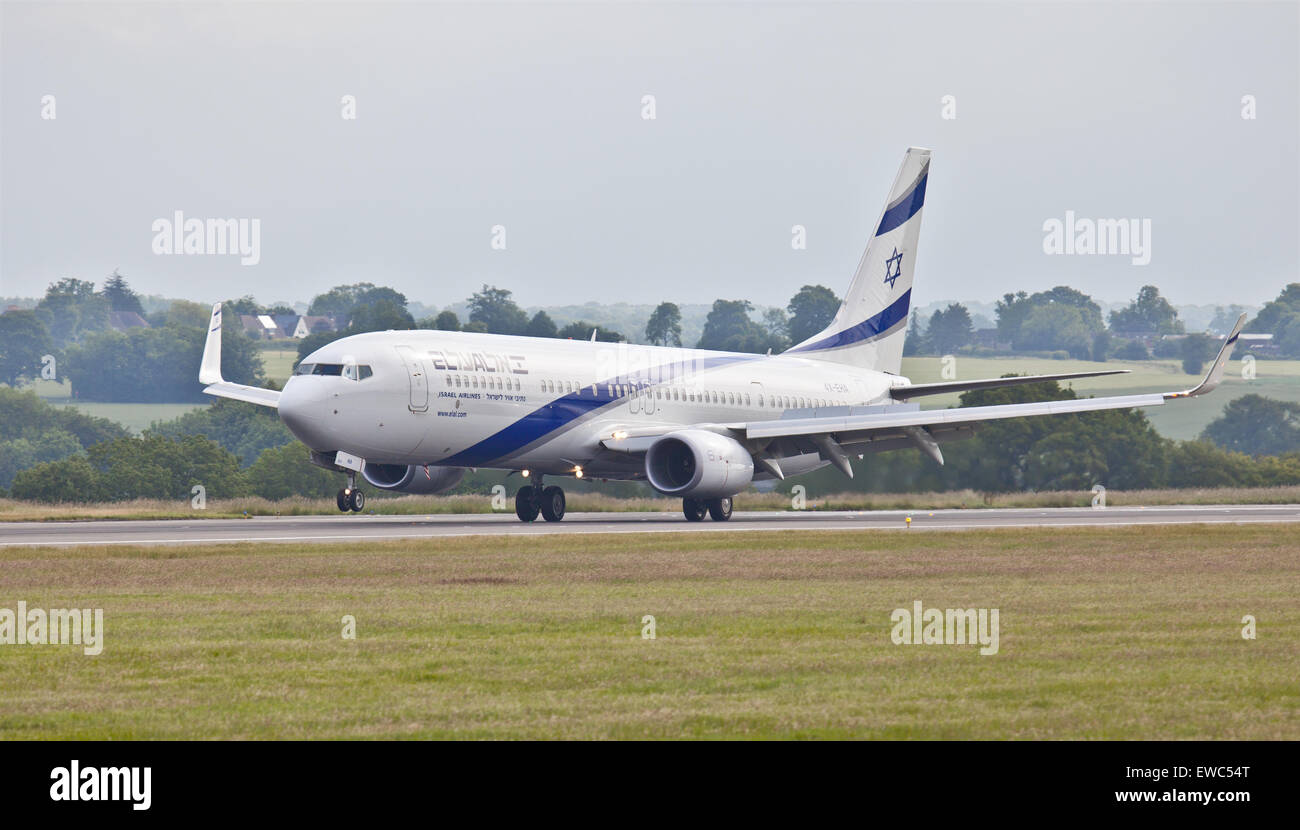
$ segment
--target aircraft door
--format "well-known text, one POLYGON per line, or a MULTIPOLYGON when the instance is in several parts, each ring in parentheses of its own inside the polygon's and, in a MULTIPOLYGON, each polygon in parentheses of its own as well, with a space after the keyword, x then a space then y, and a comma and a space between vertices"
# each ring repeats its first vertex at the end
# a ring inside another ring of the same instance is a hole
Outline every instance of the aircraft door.
POLYGON ((426 412, 428 408, 428 382, 424 361, 410 346, 398 346, 397 350, 407 370, 409 379, 409 409, 413 412, 426 412))

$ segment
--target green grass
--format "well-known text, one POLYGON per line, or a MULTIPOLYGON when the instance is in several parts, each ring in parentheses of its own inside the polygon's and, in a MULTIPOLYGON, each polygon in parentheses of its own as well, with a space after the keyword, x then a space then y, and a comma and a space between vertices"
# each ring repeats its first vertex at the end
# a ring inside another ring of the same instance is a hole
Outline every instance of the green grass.
POLYGON ((74 647, 0 645, 0 738, 750 738, 951 738, 1300 739, 1300 559, 1300 529, 1292 525, 1225 527, 938 532, 669 534, 530 538, 524 545, 483 538, 364 543, 0 550, 0 606, 104 608, 105 651, 91 658, 74 647), (890 612, 916 600, 930 607, 990 607, 1000 609, 1000 653, 988 657, 967 646, 900 646, 890 642, 890 612), (1258 640, 1240 638, 1244 614, 1258 617, 1258 640), (342 616, 356 616, 357 639, 340 638, 342 616), (657 639, 640 637, 642 616, 656 616, 657 639))
POLYGON ((204 403, 120 403, 81 401, 72 398, 70 386, 63 382, 39 380, 30 385, 36 394, 52 405, 70 407, 88 415, 105 418, 120 424, 135 434, 139 434, 154 422, 170 420, 208 405, 204 403))
POLYGON ((297 360, 297 340, 289 344, 274 343, 262 345, 259 350, 263 363, 266 378, 283 384, 292 374, 294 364, 297 360))
MULTIPOLYGON (((943 378, 941 357, 904 358, 902 373, 916 383, 996 377, 1009 373, 1028 374, 1049 374, 1114 369, 1131 369, 1132 374, 1075 381, 1071 384, 1080 395, 1097 397, 1148 392, 1176 391, 1196 385, 1200 378, 1182 373, 1180 361, 1171 360, 1098 362, 1034 358, 980 358, 957 356, 955 365, 956 378, 943 378)), ((1230 400, 1248 394, 1257 394, 1292 402, 1300 402, 1300 361, 1260 360, 1255 362, 1256 378, 1243 380, 1241 360, 1231 360, 1227 365, 1223 384, 1213 394, 1143 409, 1159 433, 1169 438, 1190 439, 1197 437, 1208 423, 1221 415, 1224 407, 1230 400)), ((922 401, 923 408, 940 408, 958 405, 958 394, 927 398, 922 401)))

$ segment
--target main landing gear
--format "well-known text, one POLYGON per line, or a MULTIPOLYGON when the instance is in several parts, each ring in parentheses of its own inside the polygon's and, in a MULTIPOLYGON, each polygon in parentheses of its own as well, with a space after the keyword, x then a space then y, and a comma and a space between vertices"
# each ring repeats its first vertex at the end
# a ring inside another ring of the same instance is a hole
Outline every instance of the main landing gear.
POLYGON ((364 508, 366 499, 364 493, 356 487, 356 476, 355 472, 348 471, 348 486, 337 493, 336 498, 336 505, 341 512, 361 512, 364 508))
POLYGON ((716 521, 727 521, 732 517, 733 503, 730 497, 711 499, 700 499, 687 497, 683 499, 683 512, 687 520, 693 522, 703 521, 706 514, 716 521))
POLYGON ((516 494, 515 504, 517 517, 523 522, 533 522, 540 514, 547 522, 558 522, 564 518, 566 501, 563 489, 557 486, 543 486, 542 476, 538 474, 534 483, 520 488, 516 494))

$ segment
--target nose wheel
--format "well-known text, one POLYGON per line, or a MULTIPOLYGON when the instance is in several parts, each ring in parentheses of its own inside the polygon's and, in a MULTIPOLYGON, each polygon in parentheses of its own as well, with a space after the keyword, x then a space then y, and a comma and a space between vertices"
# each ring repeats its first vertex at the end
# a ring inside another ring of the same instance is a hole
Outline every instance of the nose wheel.
POLYGON ((364 508, 366 499, 364 493, 356 488, 356 472, 348 471, 348 485, 336 494, 336 505, 341 512, 361 512, 364 508))
POLYGON ((364 508, 366 499, 364 493, 358 489, 350 488, 345 488, 337 492, 336 499, 337 508, 342 512, 361 512, 364 508))

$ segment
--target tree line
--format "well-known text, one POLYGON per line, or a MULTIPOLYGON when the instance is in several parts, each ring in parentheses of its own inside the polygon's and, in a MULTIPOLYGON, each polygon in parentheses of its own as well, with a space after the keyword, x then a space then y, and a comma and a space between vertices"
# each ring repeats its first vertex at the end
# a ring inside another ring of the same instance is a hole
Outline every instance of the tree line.
MULTIPOLYGON (((851 481, 828 469, 781 484, 784 489, 798 483, 819 491, 919 492, 968 489, 991 492, 1088 489, 1097 484, 1119 489, 1300 485, 1300 405, 1249 395, 1232 400, 1196 441, 1162 439, 1141 410, 1117 410, 983 423, 973 438, 943 446, 946 464, 940 467, 919 452, 899 451, 868 455, 851 481)), ((271 410, 224 401, 166 422, 156 423, 136 438, 114 423, 48 404, 32 393, 0 388, 0 495, 6 487, 13 498, 46 502, 100 502, 139 498, 188 499, 194 484, 201 484, 212 499, 251 495, 277 500, 291 496, 328 497, 339 488, 339 476, 307 463, 308 449, 296 441, 271 410)), ((1074 391, 1051 383, 969 392, 960 397, 962 407, 1075 398, 1074 391)), ((475 492, 502 479, 468 478, 456 492, 475 492)))

